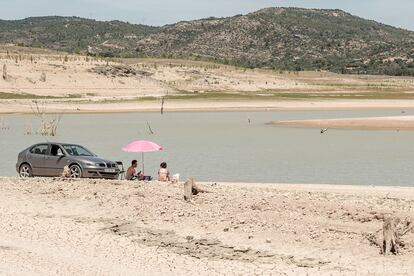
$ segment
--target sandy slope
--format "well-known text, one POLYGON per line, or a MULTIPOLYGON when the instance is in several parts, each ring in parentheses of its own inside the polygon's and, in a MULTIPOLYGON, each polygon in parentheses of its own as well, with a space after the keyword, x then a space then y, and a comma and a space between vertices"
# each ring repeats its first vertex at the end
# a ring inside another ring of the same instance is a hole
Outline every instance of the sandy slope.
POLYGON ((331 119, 303 120, 274 121, 269 124, 274 125, 296 127, 311 127, 326 128, 349 129, 357 129, 390 130, 414 130, 414 116, 392 116, 388 117, 379 117, 357 118, 331 119))
POLYGON ((414 78, 404 77, 372 76, 340 75, 327 72, 287 72, 271 70, 240 68, 212 63, 183 60, 153 59, 128 59, 106 60, 90 57, 53 52, 43 52, 37 49, 11 47, 0 45, 0 73, 3 73, 3 64, 7 67, 7 79, 0 78, 0 92, 15 93, 27 93, 42 96, 56 96, 61 97, 70 95, 87 98, 104 97, 111 98, 153 96, 178 93, 211 92, 255 93, 261 95, 265 95, 273 93, 296 93, 313 94, 324 93, 328 95, 340 93, 349 93, 359 96, 372 92, 385 93, 412 93, 414 89, 414 78), (137 75, 106 75, 98 74, 92 69, 98 66, 111 66, 120 64, 127 65, 137 71, 137 75), (42 81, 41 76, 42 72, 46 75, 46 79, 42 81))
POLYGON ((403 77, 341 75, 325 72, 282 72, 270 70, 240 68, 205 62, 182 60, 147 59, 104 60, 96 58, 49 51, 45 50, 0 45, 0 75, 3 76, 3 64, 7 67, 7 79, 0 78, 0 113, 16 113, 31 112, 32 99, 36 98, 44 103, 47 112, 111 112, 134 111, 158 111, 161 103, 156 100, 148 101, 163 96, 193 96, 193 99, 175 100, 168 100, 167 110, 191 110, 314 109, 390 108, 414 108, 413 92, 414 88, 414 78, 403 77), (128 66, 135 71, 136 75, 102 74, 96 67, 111 68, 115 66, 128 66), (19 99, 23 94, 27 99, 19 99), (42 79, 44 73, 46 78, 42 79))
POLYGON ((68 96, 80 98, 123 98, 170 95, 179 92, 209 91, 230 92, 253 92, 271 90, 288 90, 293 88, 299 90, 318 90, 319 85, 311 85, 301 81, 292 79, 289 74, 279 75, 271 71, 267 71, 238 69, 233 67, 211 64, 168 61, 150 60, 145 59, 128 61, 130 67, 146 74, 139 74, 132 76, 110 76, 94 73, 91 69, 101 66, 119 65, 121 63, 113 61, 109 62, 89 57, 68 55, 64 54, 20 54, 18 50, 15 54, 1 53, 0 45, 0 73, 3 73, 3 65, 6 65, 8 76, 7 80, 0 79, 0 92, 15 93, 19 94, 24 93, 33 94, 39 96, 47 96, 64 97, 68 96), (46 81, 41 81, 41 73, 46 74, 46 81))
POLYGON ((77 97, 125 97, 148 96, 159 96, 173 91, 170 88, 154 79, 141 76, 133 77, 122 77, 114 78, 108 77, 87 71, 97 66, 105 66, 106 62, 95 60, 90 60, 86 61, 86 58, 72 59, 68 62, 64 62, 64 56, 48 56, 36 56, 34 63, 29 60, 22 60, 17 63, 12 60, 0 58, 0 63, 2 67, 6 63, 8 75, 8 81, 0 79, 0 91, 2 92, 22 94, 23 93, 41 96, 68 97, 66 96, 77 97), (41 81, 41 75, 43 72, 46 76, 46 81, 41 81))
POLYGON ((383 214, 392 213, 401 218, 412 217, 414 198, 414 188, 404 188, 306 185, 228 184, 203 184, 211 193, 198 195, 192 203, 185 203, 182 198, 182 186, 176 185, 134 183, 87 180, 79 181, 64 181, 49 179, 20 180, 13 178, 0 178, 0 274, 9 275, 24 274, 51 275, 154 275, 158 274, 181 275, 213 275, 217 274, 270 275, 375 275, 393 274, 408 275, 414 270, 414 233, 404 236, 405 247, 399 256, 381 256, 377 247, 371 245, 364 236, 381 228, 383 214))

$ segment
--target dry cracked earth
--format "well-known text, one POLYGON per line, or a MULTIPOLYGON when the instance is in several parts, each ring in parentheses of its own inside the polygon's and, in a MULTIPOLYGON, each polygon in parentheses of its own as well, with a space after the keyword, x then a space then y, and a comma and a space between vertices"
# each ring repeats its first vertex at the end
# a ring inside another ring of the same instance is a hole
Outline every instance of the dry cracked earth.
POLYGON ((400 255, 381 256, 380 249, 375 243, 380 241, 383 217, 389 214, 399 218, 403 221, 413 221, 414 190, 409 188, 342 187, 315 185, 286 185, 203 183, 203 187, 210 192, 197 195, 193 201, 188 203, 184 201, 182 184, 142 183, 96 180, 67 181, 60 179, 32 179, 0 178, 0 275, 190 275, 316 275, 408 275, 414 271, 414 233, 410 231, 404 236, 400 255))

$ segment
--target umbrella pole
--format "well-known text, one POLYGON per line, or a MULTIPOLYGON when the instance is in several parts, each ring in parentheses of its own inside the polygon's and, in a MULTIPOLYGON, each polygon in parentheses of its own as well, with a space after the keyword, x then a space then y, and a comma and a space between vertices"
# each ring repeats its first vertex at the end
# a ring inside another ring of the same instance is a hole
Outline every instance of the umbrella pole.
POLYGON ((144 164, 144 154, 142 151, 142 172, 145 176, 145 172, 143 171, 145 171, 144 164))

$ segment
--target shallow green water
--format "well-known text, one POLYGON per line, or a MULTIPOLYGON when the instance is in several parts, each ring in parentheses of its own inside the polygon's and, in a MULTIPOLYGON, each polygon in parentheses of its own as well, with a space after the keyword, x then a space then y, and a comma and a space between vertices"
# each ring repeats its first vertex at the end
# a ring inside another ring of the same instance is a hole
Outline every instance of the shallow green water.
MULTIPOLYGON (((114 160, 121 160, 127 163, 133 158, 139 159, 138 155, 124 153, 119 149, 124 145, 136 139, 149 139, 164 146, 165 151, 146 154, 146 173, 155 175, 160 161, 167 161, 171 171, 180 173, 182 178, 192 176, 199 180, 258 182, 354 184, 367 185, 398 185, 411 186, 414 182, 414 132, 329 130, 327 134, 321 135, 318 129, 287 128, 263 125, 271 120, 313 118, 328 118, 401 115, 400 111, 336 111, 298 112, 210 112, 188 113, 168 113, 162 116, 156 113, 95 114, 91 115, 64 115, 57 137, 47 138, 53 141, 79 143, 86 146, 99 155, 114 160), (147 121, 156 134, 148 134, 147 121), (247 118, 251 119, 250 125, 247 118)), ((45 137, 33 135, 24 135, 25 129, 31 120, 34 126, 37 122, 33 116, 9 115, 4 117, 5 124, 10 126, 10 130, 0 130, 0 151, 2 155, 0 166, 0 175, 11 176, 16 174, 14 166, 18 152, 34 143, 46 141, 45 137)), ((409 111, 405 114, 412 115, 414 111, 409 111)))

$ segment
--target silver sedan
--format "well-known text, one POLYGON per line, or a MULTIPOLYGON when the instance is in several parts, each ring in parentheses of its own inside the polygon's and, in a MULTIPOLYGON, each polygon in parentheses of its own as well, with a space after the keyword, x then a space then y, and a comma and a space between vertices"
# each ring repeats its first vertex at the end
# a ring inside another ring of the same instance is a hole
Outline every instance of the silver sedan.
POLYGON ((20 177, 45 176, 60 176, 67 165, 70 169, 70 176, 73 178, 98 178, 117 179, 120 173, 120 170, 115 162, 100 158, 84 147, 79 145, 60 143, 42 143, 40 144, 36 144, 26 149, 19 153, 16 169, 20 177))

